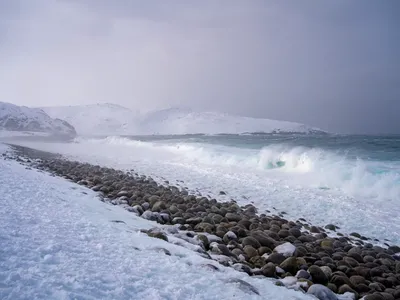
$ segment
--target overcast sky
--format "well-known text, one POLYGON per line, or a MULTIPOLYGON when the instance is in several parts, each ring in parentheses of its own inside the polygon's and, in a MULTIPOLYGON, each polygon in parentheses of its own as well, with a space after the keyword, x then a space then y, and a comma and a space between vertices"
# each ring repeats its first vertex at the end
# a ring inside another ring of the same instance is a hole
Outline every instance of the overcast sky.
POLYGON ((130 0, 0 0, 0 101, 32 106, 87 104, 101 102, 112 102, 143 111, 174 106, 184 106, 199 110, 214 110, 250 116, 295 121, 338 132, 400 133, 400 0, 394 0, 275 1, 259 0, 170 0, 138 1, 130 0))

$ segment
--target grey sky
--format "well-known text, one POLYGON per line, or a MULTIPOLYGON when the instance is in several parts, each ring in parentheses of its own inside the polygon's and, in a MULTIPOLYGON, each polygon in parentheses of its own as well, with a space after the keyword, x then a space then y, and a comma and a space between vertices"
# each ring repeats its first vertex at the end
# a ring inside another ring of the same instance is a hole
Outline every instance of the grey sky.
POLYGON ((277 1, 257 0, 150 1, 118 0, 0 0, 0 100, 26 105, 62 105, 113 102, 135 109, 145 110, 175 106, 187 106, 201 110, 216 110, 250 116, 280 119, 302 122, 336 132, 400 133, 400 0, 277 1))

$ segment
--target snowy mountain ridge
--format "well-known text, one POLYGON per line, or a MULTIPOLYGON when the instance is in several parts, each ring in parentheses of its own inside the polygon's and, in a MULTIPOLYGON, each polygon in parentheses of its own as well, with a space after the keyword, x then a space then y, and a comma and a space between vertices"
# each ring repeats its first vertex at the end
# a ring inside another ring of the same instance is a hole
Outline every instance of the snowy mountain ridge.
POLYGON ((73 126, 67 122, 58 118, 52 118, 42 110, 38 108, 31 108, 23 106, 18 106, 10 103, 0 102, 0 131, 17 132, 25 131, 29 132, 44 133, 54 135, 76 136, 76 132, 73 126))
POLYGON ((322 130, 298 123, 238 116, 225 113, 213 112, 197 112, 187 108, 182 108, 176 107, 143 113, 135 112, 127 108, 114 104, 106 103, 100 104, 74 106, 42 107, 42 109, 52 117, 63 119, 72 124, 80 135, 148 135, 157 134, 161 135, 184 134, 236 134, 260 132, 266 133, 279 132, 301 133, 322 132, 322 130))

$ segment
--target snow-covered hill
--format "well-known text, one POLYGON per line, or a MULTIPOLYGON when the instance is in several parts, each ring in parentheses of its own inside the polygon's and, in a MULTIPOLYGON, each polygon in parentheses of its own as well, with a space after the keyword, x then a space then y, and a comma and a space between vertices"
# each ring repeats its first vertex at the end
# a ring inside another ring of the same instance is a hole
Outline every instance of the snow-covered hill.
POLYGON ((237 116, 224 113, 212 112, 195 112, 189 109, 175 108, 154 111, 143 114, 140 114, 122 106, 111 104, 97 104, 93 105, 56 107, 42 107, 50 116, 66 120, 74 126, 79 134, 84 135, 125 135, 172 134, 194 134, 198 133, 209 134, 219 134, 223 133, 232 134, 236 134, 260 132, 266 133, 275 132, 287 132, 306 133, 320 130, 303 124, 290 122, 237 116))
POLYGON ((23 106, 18 106, 10 103, 0 102, 0 131, 9 133, 16 132, 16 134, 23 132, 53 135, 73 136, 77 135, 74 127, 64 120, 52 118, 42 110, 37 108, 31 108, 23 106))
POLYGON ((127 135, 137 133, 138 115, 129 109, 115 104, 105 103, 103 104, 84 105, 76 106, 67 106, 45 107, 40 108, 53 117, 65 120, 75 127, 79 135, 127 135))
POLYGON ((160 110, 148 113, 142 119, 140 128, 142 133, 147 134, 194 134, 198 133, 209 134, 219 134, 223 133, 230 134, 255 133, 287 132, 305 133, 320 130, 303 124, 291 122, 267 119, 253 118, 234 115, 216 112, 196 112, 189 109, 171 108, 170 109, 160 110))

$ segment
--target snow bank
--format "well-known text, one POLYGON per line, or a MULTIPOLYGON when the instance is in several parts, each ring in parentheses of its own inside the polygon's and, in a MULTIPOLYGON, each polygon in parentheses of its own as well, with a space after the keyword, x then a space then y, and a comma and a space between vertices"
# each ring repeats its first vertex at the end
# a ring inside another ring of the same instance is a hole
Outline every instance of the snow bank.
MULTIPOLYGON (((185 299, 312 299, 307 295, 280 287, 275 286, 265 278, 254 278, 230 268, 219 266, 220 272, 200 267, 214 262, 203 258, 188 249, 146 236, 138 231, 152 227, 156 224, 139 218, 117 206, 111 206, 97 200, 95 193, 85 188, 38 171, 29 169, 13 161, 0 160, 0 191, 2 202, 0 208, 0 218, 2 222, 0 229, 0 299, 185 299), (252 285, 260 294, 256 294, 244 283, 232 282, 233 279, 240 279, 252 285), (159 248, 167 249, 172 255, 166 255, 159 248), (122 222, 111 222, 117 220, 122 222)), ((4 145, 0 145, 0 152, 8 149, 4 145)))

